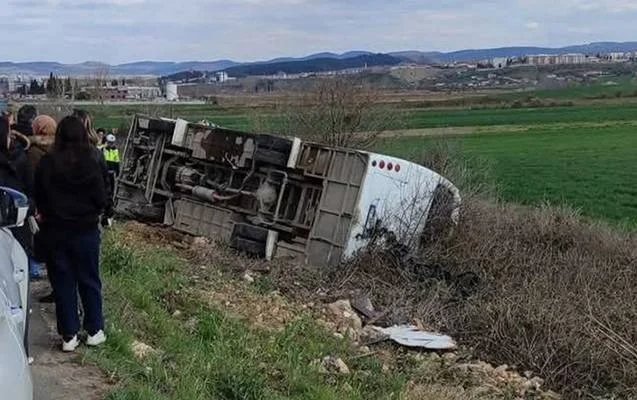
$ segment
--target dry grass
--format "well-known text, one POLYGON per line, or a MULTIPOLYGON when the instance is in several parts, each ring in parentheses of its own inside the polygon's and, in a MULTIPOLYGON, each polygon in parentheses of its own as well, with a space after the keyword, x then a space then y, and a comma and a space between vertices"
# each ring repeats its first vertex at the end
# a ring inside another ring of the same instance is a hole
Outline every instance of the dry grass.
POLYGON ((406 400, 481 400, 502 399, 503 397, 482 390, 474 389, 465 389, 461 386, 456 387, 436 384, 429 385, 409 384, 402 396, 406 400))
POLYGON ((625 399, 637 397, 637 303, 637 240, 603 227, 582 222, 578 216, 570 211, 548 207, 532 209, 476 201, 466 204, 461 224, 452 239, 432 243, 422 255, 423 262, 406 263, 391 251, 379 250, 365 254, 347 267, 325 273, 305 269, 273 269, 273 283, 290 296, 303 297, 323 293, 327 299, 349 296, 360 292, 369 294, 375 306, 385 312, 383 323, 397 323, 418 318, 433 328, 448 332, 465 344, 474 348, 476 356, 496 364, 516 365, 519 369, 532 371, 545 379, 548 387, 561 391, 571 398, 613 394, 625 399))
POLYGON ((275 266, 271 275, 274 284, 290 296, 302 297, 322 294, 329 299, 367 293, 377 308, 384 311, 383 323, 397 323, 418 318, 433 328, 448 332, 475 351, 475 356, 493 363, 514 365, 521 371, 529 370, 545 379, 548 387, 561 391, 568 399, 596 397, 637 398, 637 238, 604 225, 585 221, 573 210, 548 206, 528 208, 491 202, 492 187, 476 185, 475 173, 462 168, 442 149, 431 154, 426 163, 465 186, 465 202, 461 221, 453 236, 431 241, 416 260, 407 260, 391 249, 376 249, 362 255, 348 266, 329 271, 318 271, 301 267, 275 266))

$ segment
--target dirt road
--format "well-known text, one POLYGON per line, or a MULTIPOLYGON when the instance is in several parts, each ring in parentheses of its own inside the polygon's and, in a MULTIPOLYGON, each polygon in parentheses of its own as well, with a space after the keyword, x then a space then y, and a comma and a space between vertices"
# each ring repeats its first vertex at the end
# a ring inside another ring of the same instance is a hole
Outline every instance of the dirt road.
POLYGON ((61 352, 59 338, 55 329, 55 309, 53 304, 41 304, 37 302, 37 298, 48 293, 49 286, 46 281, 33 282, 32 289, 32 295, 34 300, 30 331, 31 355, 34 359, 32 370, 34 385, 34 400, 69 400, 73 399, 92 400, 100 400, 104 398, 108 388, 104 375, 98 368, 80 363, 81 353, 66 354, 61 352))

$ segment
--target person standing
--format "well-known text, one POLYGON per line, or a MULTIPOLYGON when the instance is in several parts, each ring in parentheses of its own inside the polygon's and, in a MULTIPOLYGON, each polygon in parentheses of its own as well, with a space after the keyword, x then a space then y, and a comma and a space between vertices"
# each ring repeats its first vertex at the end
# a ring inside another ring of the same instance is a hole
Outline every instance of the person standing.
POLYGON ((12 128, 13 130, 23 135, 28 137, 33 135, 32 123, 37 116, 38 115, 37 110, 34 105, 23 105, 18 111, 17 116, 17 120, 16 124, 12 128))
MULTIPOLYGON (((33 179, 26 154, 21 148, 29 148, 28 138, 24 144, 16 143, 18 138, 12 134, 11 127, 11 122, 7 115, 0 118, 0 186, 7 187, 21 192, 26 195, 30 202, 32 202, 33 184, 33 179)), ((22 246, 28 258, 30 266, 33 258, 33 236, 29 224, 26 223, 19 227, 15 227, 10 229, 17 242, 22 246)), ((27 334, 24 338, 24 344, 28 358, 30 353, 27 327, 27 334)))
POLYGON ((100 141, 97 133, 93 128, 92 118, 87 111, 80 109, 74 109, 72 116, 80 120, 85 127, 89 141, 93 145, 93 149, 98 155, 100 162, 100 168, 107 190, 107 199, 108 203, 106 207, 105 212, 101 221, 103 226, 108 226, 114 213, 113 207, 114 205, 114 193, 110 189, 110 179, 103 153, 99 147, 100 141))
MULTIPOLYGON (((45 115, 40 115, 33 120, 33 136, 30 137, 30 146, 27 152, 27 155, 30 166, 30 170, 34 173, 42 157, 51 151, 53 146, 57 127, 57 123, 52 117, 45 115)), ((33 257, 30 263, 30 274, 32 278, 39 276, 40 265, 45 262, 45 255, 41 253, 44 246, 41 242, 41 236, 35 232, 33 243, 33 257)), ((51 294, 44 296, 39 299, 40 302, 49 303, 55 302, 52 292, 51 294)), ((49 281, 52 273, 48 271, 49 281)))
POLYGON ((98 153, 91 144, 85 126, 77 117, 66 117, 59 123, 52 151, 42 157, 35 174, 35 196, 42 234, 47 244, 47 262, 50 266, 54 288, 58 332, 62 337, 62 351, 73 352, 79 344, 78 333, 80 329, 77 299, 79 293, 84 312, 83 328, 88 332, 87 345, 96 346, 105 342, 101 285, 99 268, 100 231, 98 225, 100 215, 107 206, 107 195, 98 153))
POLYGON ((97 144, 97 148, 101 150, 106 146, 105 141, 106 130, 103 128, 98 128, 96 131, 97 136, 98 140, 97 144))
POLYGON ((108 186, 109 193, 114 194, 115 192, 115 187, 117 178, 120 172, 120 160, 119 151, 116 145, 116 137, 112 134, 106 135, 106 145, 103 150, 104 159, 105 159, 109 177, 108 182, 109 188, 108 186))
MULTIPOLYGON (((4 186, 22 192, 31 201, 33 193, 33 179, 26 154, 21 148, 29 148, 29 140, 21 144, 17 142, 16 138, 12 133, 10 127, 10 120, 6 117, 0 117, 0 186, 4 186)), ((20 243, 30 260, 32 259, 32 235, 28 223, 22 226, 13 228, 11 230, 16 240, 20 243)))

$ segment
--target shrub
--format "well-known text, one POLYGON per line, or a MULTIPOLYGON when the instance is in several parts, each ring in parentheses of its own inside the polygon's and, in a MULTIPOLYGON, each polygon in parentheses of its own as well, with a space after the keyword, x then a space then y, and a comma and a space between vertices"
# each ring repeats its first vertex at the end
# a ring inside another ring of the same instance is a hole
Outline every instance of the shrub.
POLYGON ((430 248, 424 255, 429 264, 442 265, 453 271, 471 271, 480 277, 480 291, 463 302, 444 302, 440 304, 436 322, 475 347, 478 353, 493 362, 513 364, 540 374, 550 385, 576 397, 578 393, 603 394, 610 392, 623 396, 637 396, 634 383, 637 379, 637 354, 630 344, 637 342, 637 328, 634 323, 637 309, 633 299, 637 296, 637 241, 603 227, 582 222, 575 212, 546 206, 534 210, 477 201, 470 203, 464 208, 463 219, 452 242, 430 248))
POLYGON ((602 225, 583 220, 576 211, 546 205, 534 208, 503 204, 491 200, 493 191, 486 176, 463 166, 448 144, 442 142, 425 153, 424 164, 439 171, 459 185, 465 199, 460 222, 453 236, 444 235, 434 236, 421 253, 406 256, 399 247, 371 248, 348 266, 312 275, 312 269, 287 269, 273 272, 273 282, 291 296, 314 295, 319 287, 332 298, 359 293, 368 293, 375 307, 385 313, 381 323, 400 323, 418 318, 434 329, 445 331, 475 350, 477 356, 495 364, 516 365, 521 371, 530 370, 546 379, 549 386, 564 393, 566 398, 577 398, 599 395, 633 398, 637 397, 637 302, 637 238, 602 225))

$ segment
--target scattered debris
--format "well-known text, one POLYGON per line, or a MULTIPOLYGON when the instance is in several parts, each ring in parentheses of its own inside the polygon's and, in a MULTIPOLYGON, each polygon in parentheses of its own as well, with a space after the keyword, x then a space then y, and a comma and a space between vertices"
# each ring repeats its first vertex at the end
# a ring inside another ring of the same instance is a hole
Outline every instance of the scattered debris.
POLYGON ((213 307, 219 307, 238 317, 246 319, 251 324, 269 330, 281 330, 289 322, 297 318, 298 314, 296 307, 287 303, 282 296, 275 292, 270 293, 266 295, 261 295, 240 284, 230 282, 219 285, 209 286, 202 288, 195 288, 191 289, 191 293, 198 298, 203 300, 213 307))
POLYGON ((526 398, 556 400, 562 397, 556 393, 551 391, 543 391, 541 387, 544 383, 544 380, 538 377, 532 377, 531 373, 527 371, 522 375, 505 364, 495 367, 490 364, 483 361, 470 362, 472 363, 456 364, 451 367, 463 376, 469 378, 476 382, 480 382, 481 388, 489 388, 489 392, 496 393, 506 391, 513 391, 518 398, 526 398))
POLYGON ((175 310, 172 315, 175 318, 177 318, 181 316, 182 314, 183 313, 179 310, 175 310))
POLYGON ((184 327, 190 331, 192 331, 196 328, 198 323, 198 319, 195 317, 191 317, 184 323, 184 327))
POLYGON ((147 357, 148 356, 157 352, 154 348, 140 341, 136 340, 134 340, 131 345, 131 349, 133 353, 138 359, 142 359, 147 357))
POLYGON ((370 325, 366 325, 359 334, 359 338, 362 343, 369 345, 385 341, 389 339, 389 336, 377 327, 370 325))
POLYGON ((388 336, 388 338, 402 345, 409 347, 420 347, 433 350, 448 350, 455 349, 457 346, 455 341, 449 336, 436 333, 421 331, 416 326, 410 325, 402 325, 386 328, 374 327, 379 330, 388 336))
POLYGON ((367 321, 374 320, 382 314, 375 310, 371 301, 368 296, 359 296, 352 299, 351 304, 352 308, 365 317, 367 321))
POLYGON ((347 375, 351 373, 349 368, 342 359, 337 357, 331 356, 327 356, 320 360, 316 360, 311 364, 318 367, 320 372, 325 373, 338 374, 347 375))
POLYGON ((354 310, 349 300, 339 300, 330 304, 329 304, 327 308, 335 319, 337 331, 344 333, 351 333, 352 330, 356 332, 360 331, 362 328, 362 322, 360 318, 354 310))
POLYGON ((243 280, 249 283, 253 283, 255 280, 255 279, 250 272, 251 271, 247 271, 243 276, 243 280))

